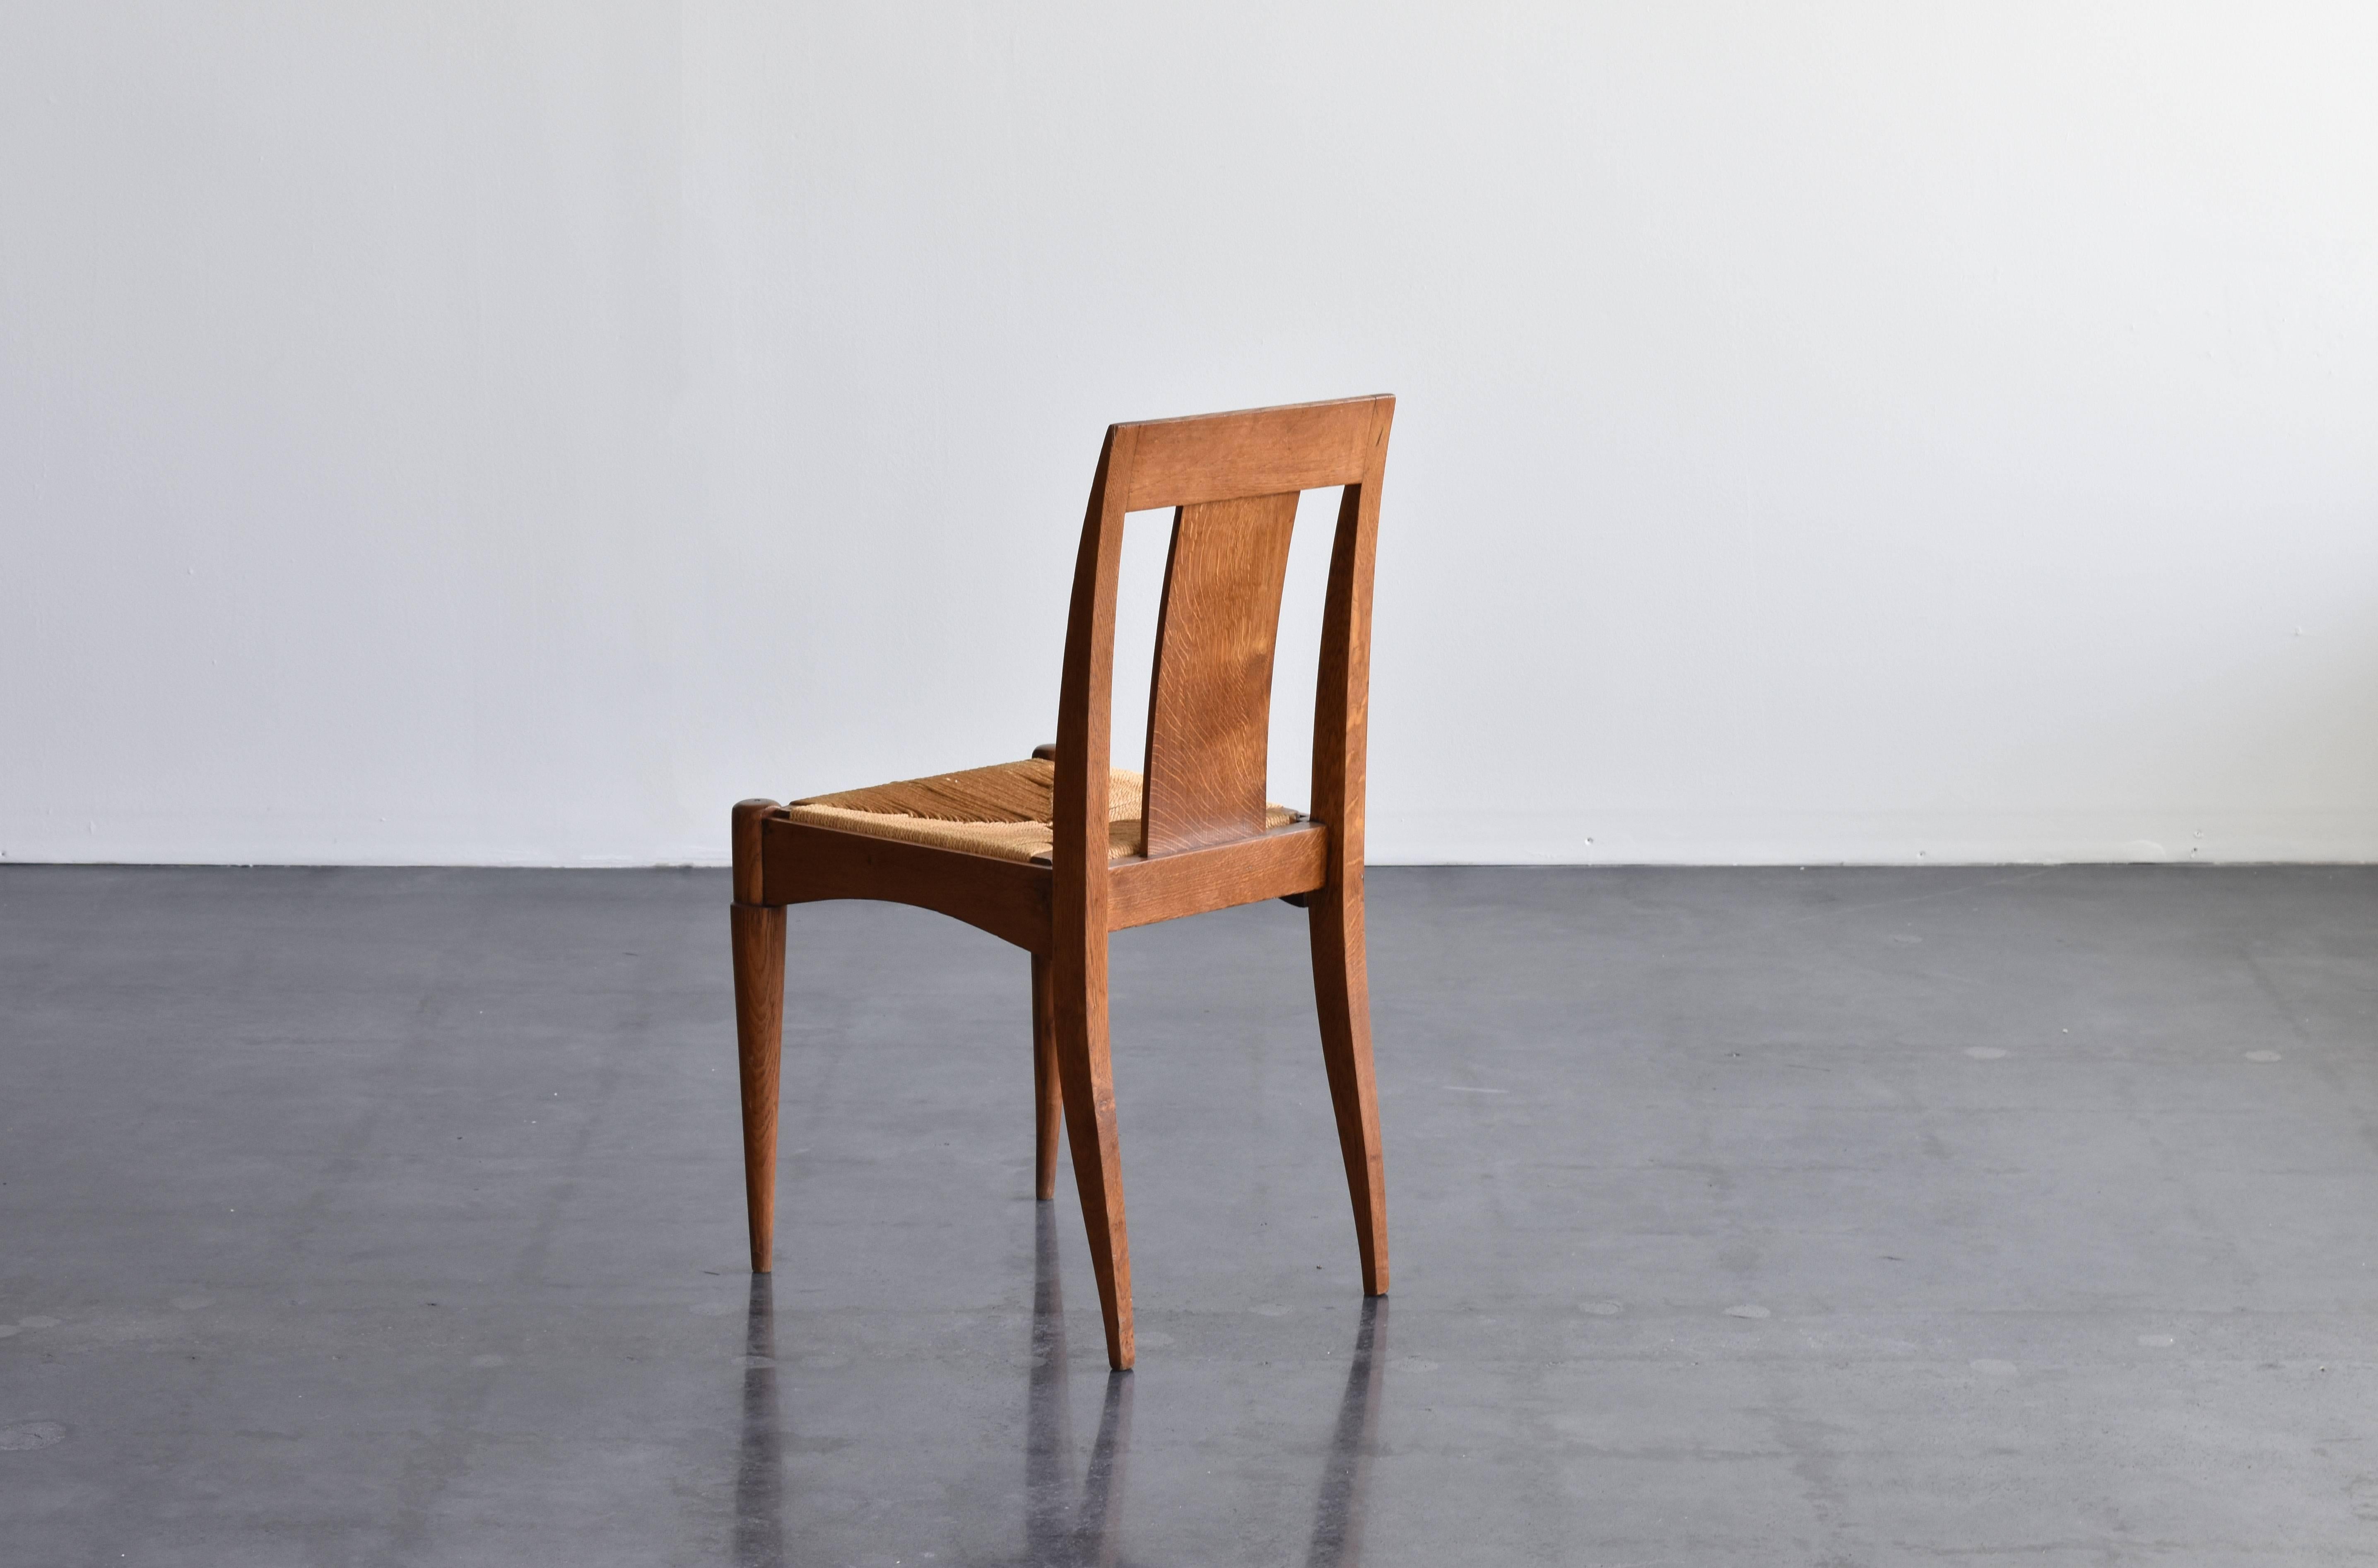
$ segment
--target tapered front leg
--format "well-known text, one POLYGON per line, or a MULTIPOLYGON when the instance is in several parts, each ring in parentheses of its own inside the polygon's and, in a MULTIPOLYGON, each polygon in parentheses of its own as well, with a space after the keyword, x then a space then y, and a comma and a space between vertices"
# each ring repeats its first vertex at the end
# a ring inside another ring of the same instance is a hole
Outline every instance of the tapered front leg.
POLYGON ((731 818, 735 901, 730 911, 747 1208, 752 1270, 760 1275, 771 1272, 787 920, 784 905, 768 904, 763 887, 761 843, 762 822, 779 809, 772 800, 747 800, 737 805, 731 818))
POLYGON ((1375 1096, 1369 1020, 1361 869, 1358 864, 1340 882, 1311 892, 1308 913, 1317 1006, 1326 1067, 1352 1204, 1365 1296, 1386 1295, 1389 1280, 1383 1161, 1375 1096))
POLYGON ((731 909, 746 1195, 752 1271, 764 1275, 772 1270, 773 1218, 781 1050, 782 999, 787 927, 785 908, 737 904, 731 909))
POLYGON ((1058 1063, 1063 1087, 1063 1112, 1100 1300, 1111 1366, 1119 1371, 1133 1367, 1135 1355, 1129 1256, 1108 1035, 1106 934, 1100 931, 1059 931, 1051 966, 1058 1063))
POLYGON ((1056 1036, 1050 959, 1035 952, 1030 958, 1036 1119, 1036 1198, 1043 1203, 1053 1199, 1060 1130, 1063 1119, 1062 1078, 1056 1057, 1056 1036))

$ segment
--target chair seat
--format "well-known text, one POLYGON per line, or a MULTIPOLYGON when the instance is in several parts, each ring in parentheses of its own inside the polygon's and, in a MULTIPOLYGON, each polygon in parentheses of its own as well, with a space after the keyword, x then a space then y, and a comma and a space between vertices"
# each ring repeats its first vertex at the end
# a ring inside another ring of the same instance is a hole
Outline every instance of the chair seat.
MULTIPOLYGON (((1053 762, 1032 759, 816 796, 792 802, 786 809, 790 819, 840 831, 908 842, 1019 862, 1048 864, 1052 853, 1053 762)), ((1140 853, 1143 779, 1139 773, 1111 768, 1109 790, 1109 852, 1111 861, 1133 858, 1140 853)), ((1291 808, 1267 804, 1267 828, 1286 827, 1303 819, 1291 808)))

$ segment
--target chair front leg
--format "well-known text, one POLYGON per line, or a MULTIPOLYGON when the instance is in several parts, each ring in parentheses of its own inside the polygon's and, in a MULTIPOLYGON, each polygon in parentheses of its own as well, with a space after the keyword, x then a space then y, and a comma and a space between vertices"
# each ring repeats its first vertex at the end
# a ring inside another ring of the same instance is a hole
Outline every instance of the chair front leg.
POLYGON ((787 921, 785 908, 738 904, 731 911, 745 1179, 751 1265, 756 1274, 771 1273, 787 921))
POLYGON ((1371 1047, 1361 868, 1357 866, 1339 882, 1311 892, 1308 912, 1317 1009, 1326 1068, 1351 1199, 1365 1297, 1384 1296, 1388 1290, 1389 1272, 1383 1162, 1371 1047))
POLYGON ((1106 933, 1101 931, 1059 931, 1050 966, 1059 1073, 1062 1082, 1063 1113, 1101 1306, 1111 1368, 1130 1370, 1135 1358, 1130 1268, 1108 1032, 1106 933))
POLYGON ((786 907, 766 903, 762 884, 761 821, 777 809, 773 801, 752 800, 738 804, 732 815, 735 901, 730 910, 747 1210, 752 1272, 771 1273, 787 926, 786 907))

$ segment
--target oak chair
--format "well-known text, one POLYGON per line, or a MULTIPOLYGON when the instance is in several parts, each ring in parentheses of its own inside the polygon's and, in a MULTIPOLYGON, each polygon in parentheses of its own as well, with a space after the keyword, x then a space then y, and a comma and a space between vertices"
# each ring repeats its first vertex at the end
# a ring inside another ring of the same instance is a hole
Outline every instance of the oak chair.
POLYGON ((1363 888, 1367 688, 1375 534, 1394 399, 1381 396, 1110 426, 1096 469, 1077 558, 1063 667, 1056 741, 1026 760, 796 801, 745 800, 733 808, 733 948, 751 1268, 770 1271, 787 904, 852 897, 898 902, 949 914, 1030 953, 1037 1124, 1037 1198, 1052 1198, 1059 1121, 1069 1136, 1112 1368, 1135 1361, 1132 1294, 1108 1032, 1108 937, 1112 931, 1276 897, 1307 907, 1323 1053, 1351 1194, 1365 1296, 1388 1289, 1384 1181, 1369 1035, 1363 888), (1267 759, 1273 654, 1292 525, 1303 490, 1343 486, 1326 596, 1315 715, 1310 815, 1267 802, 1267 759), (1175 511, 1157 634, 1143 773, 1110 768, 1113 620, 1125 513, 1166 507, 1175 511))

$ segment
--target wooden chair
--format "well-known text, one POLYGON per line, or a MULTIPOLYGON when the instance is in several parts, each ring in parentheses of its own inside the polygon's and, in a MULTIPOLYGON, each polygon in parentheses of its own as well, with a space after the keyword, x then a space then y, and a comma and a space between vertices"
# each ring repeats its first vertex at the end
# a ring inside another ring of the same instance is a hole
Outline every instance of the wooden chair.
POLYGON ((1276 897, 1307 906, 1323 1053, 1351 1193, 1365 1296, 1388 1289, 1383 1172, 1369 1037, 1363 888, 1367 684, 1375 533, 1394 399, 1381 396, 1111 426, 1096 468, 1079 550, 1064 652, 1056 742, 1021 761, 794 802, 745 800, 733 808, 733 944, 751 1265, 770 1270, 787 904, 833 899, 885 899, 943 912, 1023 948, 1031 955, 1039 1199, 1052 1197, 1060 1116, 1069 1135, 1112 1368, 1134 1364, 1132 1295, 1108 1030, 1108 938, 1111 931, 1276 897), (1310 817, 1266 802, 1271 666, 1291 534, 1301 491, 1343 485, 1327 592, 1316 695, 1310 817), (1160 508, 1175 509, 1157 636, 1143 776, 1110 770, 1111 693, 1115 604, 1125 513, 1160 508))

